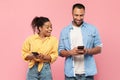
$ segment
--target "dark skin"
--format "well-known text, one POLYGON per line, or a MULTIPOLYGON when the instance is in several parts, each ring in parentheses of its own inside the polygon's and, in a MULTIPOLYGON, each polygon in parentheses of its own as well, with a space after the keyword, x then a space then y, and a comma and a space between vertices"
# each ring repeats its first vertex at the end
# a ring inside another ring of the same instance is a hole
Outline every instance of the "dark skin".
POLYGON ((60 53, 61 56, 65 57, 77 55, 83 55, 87 53, 88 54, 93 55, 97 54, 101 52, 101 46, 100 48, 99 46, 94 48, 88 49, 82 49, 84 50, 80 49, 76 49, 78 48, 76 47, 68 51, 66 50, 61 50, 60 53))
POLYGON ((34 60, 35 62, 35 59, 39 59, 40 61, 43 60, 45 62, 50 62, 51 61, 51 57, 48 55, 38 54, 40 55, 34 56, 32 53, 25 58, 27 60, 34 60))
MULTIPOLYGON (((65 57, 77 55, 83 55, 87 53, 88 54, 92 55, 97 54, 101 52, 101 47, 97 46, 96 47, 88 49, 84 48, 85 49, 79 49, 76 47, 72 48, 74 49, 68 50, 61 50, 60 53, 61 56, 65 57)), ((77 8, 74 8, 73 12, 72 10, 73 21, 73 25, 77 27, 81 27, 80 26, 82 23, 84 18, 85 12, 85 10, 84 9, 80 9, 76 7, 77 8)))
MULTIPOLYGON (((52 26, 51 22, 47 21, 49 22, 45 22, 44 25, 39 27, 38 31, 40 31, 39 34, 40 37, 43 42, 44 42, 45 38, 50 36, 52 31, 52 26)), ((41 60, 45 62, 51 62, 51 56, 49 55, 44 55, 41 53, 38 54, 40 55, 34 56, 31 52, 30 55, 29 55, 24 59, 28 60, 32 60, 37 61, 34 59, 39 59, 39 62, 41 62, 41 60)))

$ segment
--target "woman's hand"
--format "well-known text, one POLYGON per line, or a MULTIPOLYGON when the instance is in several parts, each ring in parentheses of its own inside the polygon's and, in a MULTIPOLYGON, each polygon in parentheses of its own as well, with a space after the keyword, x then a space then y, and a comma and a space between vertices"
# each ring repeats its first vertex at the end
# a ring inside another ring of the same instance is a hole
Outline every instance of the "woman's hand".
POLYGON ((34 60, 35 56, 32 54, 28 55, 25 59, 26 60, 34 60))

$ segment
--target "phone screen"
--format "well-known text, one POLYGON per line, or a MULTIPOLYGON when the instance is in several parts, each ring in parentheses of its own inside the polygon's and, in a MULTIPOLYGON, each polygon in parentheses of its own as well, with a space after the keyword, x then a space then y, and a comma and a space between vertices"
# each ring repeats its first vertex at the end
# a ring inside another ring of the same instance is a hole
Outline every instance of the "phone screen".
POLYGON ((40 55, 36 52, 32 52, 32 54, 35 56, 40 55))
POLYGON ((80 49, 84 49, 84 46, 79 46, 76 48, 80 49))

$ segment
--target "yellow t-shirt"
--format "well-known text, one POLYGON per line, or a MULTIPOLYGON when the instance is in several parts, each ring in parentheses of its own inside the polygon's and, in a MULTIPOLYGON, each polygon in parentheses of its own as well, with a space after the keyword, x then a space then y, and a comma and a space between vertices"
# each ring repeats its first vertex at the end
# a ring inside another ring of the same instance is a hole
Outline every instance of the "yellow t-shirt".
MULTIPOLYGON (((58 42, 57 38, 53 37, 55 36, 46 37, 44 41, 42 40, 41 39, 39 35, 38 34, 34 34, 34 35, 29 36, 25 41, 22 47, 22 57, 26 62, 25 58, 30 54, 32 53, 30 52, 36 52, 51 56, 51 63, 52 63, 57 59, 58 55, 58 42)), ((28 60, 29 64, 29 68, 34 67, 32 66, 36 63, 35 62, 34 60, 28 60)), ((41 70, 43 66, 43 62, 45 61, 41 62, 40 62, 38 66, 38 71, 42 71, 41 70)))

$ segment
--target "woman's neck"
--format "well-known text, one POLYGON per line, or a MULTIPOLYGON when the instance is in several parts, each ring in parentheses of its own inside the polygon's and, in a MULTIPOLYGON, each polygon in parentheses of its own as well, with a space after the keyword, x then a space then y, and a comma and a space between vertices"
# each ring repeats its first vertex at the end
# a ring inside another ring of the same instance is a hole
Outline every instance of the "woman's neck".
POLYGON ((38 35, 39 35, 41 39, 45 39, 47 37, 39 33, 38 35))

